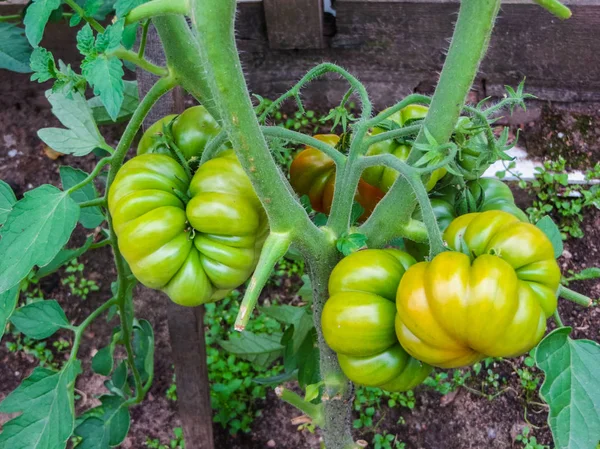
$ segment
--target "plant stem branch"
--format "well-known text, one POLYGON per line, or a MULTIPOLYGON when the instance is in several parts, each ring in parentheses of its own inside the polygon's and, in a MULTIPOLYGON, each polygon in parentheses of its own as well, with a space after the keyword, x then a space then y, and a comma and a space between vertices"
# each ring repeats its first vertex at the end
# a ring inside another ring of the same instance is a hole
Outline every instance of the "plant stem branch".
POLYGON ((306 401, 294 392, 281 386, 275 387, 275 392, 278 397, 301 411, 311 419, 315 425, 322 427, 324 422, 323 415, 323 404, 314 404, 306 401))
POLYGON ((558 292, 558 296, 575 303, 585 307, 589 307, 592 303, 592 299, 584 295, 574 291, 562 285, 561 285, 558 292))
POLYGON ((571 17, 572 13, 570 9, 559 1, 557 0, 532 0, 537 4, 541 6, 552 14, 561 19, 567 19, 571 17))
POLYGON ((148 19, 149 20, 145 20, 142 26, 142 33, 140 41, 140 43, 138 51, 138 58, 143 59, 145 54, 145 50, 147 42, 148 31, 149 31, 150 20, 148 19))
POLYGON ((429 240, 430 252, 429 256, 432 258, 445 250, 441 232, 425 187, 417 171, 396 157, 390 154, 382 154, 382 155, 363 157, 360 159, 358 164, 362 170, 370 166, 384 165, 392 168, 398 171, 403 178, 408 182, 414 193, 420 206, 424 224, 427 229, 429 240))
POLYGON ((23 18, 21 14, 14 14, 12 15, 0 16, 0 22, 4 22, 16 20, 20 21, 23 18))
POLYGON ((96 309, 79 325, 75 329, 75 336, 69 359, 75 359, 77 355, 85 329, 100 315, 104 312, 109 308, 117 303, 117 298, 112 298, 104 303, 96 309))
POLYGON ((189 11, 189 0, 153 0, 136 7, 127 14, 125 18, 125 26, 141 20, 172 14, 177 15, 188 15, 189 11))
POLYGON ((155 75, 165 77, 169 75, 169 70, 164 67, 158 66, 143 58, 139 56, 139 54, 133 51, 125 49, 124 47, 119 47, 114 50, 110 52, 110 55, 126 61, 128 61, 149 72, 155 75))
POLYGON ((94 169, 84 180, 68 189, 66 193, 71 194, 77 190, 87 185, 93 181, 100 173, 104 167, 108 164, 112 163, 112 156, 110 157, 105 157, 99 161, 94 169))
POLYGON ((335 164, 339 165, 343 164, 346 159, 345 156, 333 147, 313 137, 301 133, 276 126, 262 126, 261 129, 264 135, 270 137, 283 139, 315 148, 324 153, 334 160, 335 164))
POLYGON ((564 327, 564 325, 557 308, 554 312, 553 317, 558 327, 564 327))
POLYGON ((88 23, 89 23, 92 28, 99 33, 104 33, 105 30, 103 26, 98 22, 94 18, 87 16, 83 8, 77 4, 74 0, 64 0, 65 3, 76 13, 88 23))
POLYGON ((283 234, 271 232, 266 240, 261 252, 259 261, 246 290, 235 323, 235 330, 240 332, 244 330, 258 301, 261 292, 269 278, 275 265, 287 252, 291 243, 291 239, 288 233, 283 234))
POLYGON ((92 207, 97 206, 106 206, 106 200, 105 196, 100 198, 95 198, 95 199, 79 203, 79 207, 82 208, 92 207))

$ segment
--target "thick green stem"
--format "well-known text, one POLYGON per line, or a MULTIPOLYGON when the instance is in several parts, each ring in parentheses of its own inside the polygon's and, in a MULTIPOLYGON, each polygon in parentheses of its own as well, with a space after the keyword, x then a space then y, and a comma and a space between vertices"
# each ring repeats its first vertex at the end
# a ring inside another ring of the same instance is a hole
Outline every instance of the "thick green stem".
POLYGON ((575 303, 585 307, 589 307, 592 303, 592 299, 584 295, 574 291, 566 287, 561 285, 558 292, 558 296, 575 303))
POLYGON ((106 204, 106 200, 105 196, 100 198, 95 198, 95 199, 79 203, 79 207, 82 208, 92 207, 97 206, 105 206, 106 204))
MULTIPOLYGON (((500 5, 500 0, 462 0, 461 6, 452 41, 440 78, 427 115, 422 124, 431 134, 440 145, 449 141, 480 63, 485 54, 500 5)), ((371 245, 378 247, 383 246, 396 236, 398 223, 408 223, 416 205, 414 196, 410 194, 410 188, 405 179, 399 179, 376 208, 371 216, 361 227, 361 232, 366 235, 371 245)), ((413 148, 408 161, 412 164, 421 157, 421 153, 413 148)), ((421 131, 415 142, 420 143, 427 143, 426 135, 421 131)))
POLYGON ((181 86, 204 106, 216 120, 220 120, 220 111, 214 101, 203 64, 199 56, 200 52, 198 42, 189 27, 185 18, 177 15, 167 15, 153 18, 152 21, 160 37, 171 74, 181 86))
POLYGON ((289 234, 271 232, 268 237, 262 249, 258 263, 245 292, 235 324, 235 330, 240 331, 244 330, 258 301, 261 292, 269 278, 275 265, 287 252, 291 243, 291 238, 289 234))
POLYGON ((564 327, 564 324, 560 316, 558 309, 556 309, 553 315, 553 317, 558 327, 564 327))
POLYGON ((140 5, 136 7, 127 14, 125 18, 125 26, 141 20, 172 14, 183 15, 188 15, 189 11, 189 0, 153 0, 151 1, 140 5))
POLYGON ((323 413, 323 404, 314 404, 306 401, 294 392, 279 385, 275 390, 277 396, 284 401, 297 408, 310 418, 316 426, 322 427, 324 422, 323 413))
POLYGON ((166 76, 170 73, 167 68, 158 66, 139 56, 139 54, 130 50, 128 50, 123 47, 119 47, 114 50, 110 52, 110 55, 118 58, 132 63, 149 72, 158 76, 166 76))
MULTIPOLYGON (((439 144, 446 144, 451 137, 481 62, 486 53, 495 21, 501 4, 501 0, 462 0, 458 18, 446 60, 427 114, 423 122, 423 128, 426 128, 439 144)), ((428 143, 423 129, 417 138, 416 143, 428 143)), ((419 159, 420 155, 418 151, 413 150, 408 162, 413 162, 419 159)))
POLYGON ((235 42, 234 23, 236 4, 235 0, 193 0, 192 5, 192 22, 197 33, 201 59, 206 65, 204 69, 210 90, 220 112, 221 124, 227 132, 241 164, 249 178, 267 213, 272 231, 284 233, 299 229, 304 236, 310 232, 316 237, 320 234, 300 204, 288 190, 283 175, 275 163, 262 133, 248 92, 235 42))

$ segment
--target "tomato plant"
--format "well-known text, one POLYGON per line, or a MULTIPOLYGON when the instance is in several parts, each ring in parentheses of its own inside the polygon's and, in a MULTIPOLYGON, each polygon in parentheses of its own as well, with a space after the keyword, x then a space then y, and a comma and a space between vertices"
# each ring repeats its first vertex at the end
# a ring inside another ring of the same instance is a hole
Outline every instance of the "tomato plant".
MULTIPOLYGON (((34 1, 23 16, 35 80, 55 82, 46 96, 63 127, 39 129, 40 140, 59 153, 82 157, 104 153, 90 174, 69 167, 61 171, 62 189, 48 184, 29 190, 19 201, 7 183, 0 182, 0 325, 10 323, 29 338, 43 341, 61 329, 74 333, 70 355, 58 369, 38 368, 0 404, 0 412, 20 414, 2 426, 0 448, 64 448, 72 436, 84 447, 115 447, 123 442, 130 424, 129 408, 142 402, 153 382, 154 334, 149 321, 135 319, 132 291, 137 282, 165 292, 175 303, 190 306, 218 300, 249 279, 234 326, 240 335, 218 344, 253 363, 267 365, 282 356, 286 371, 259 382, 280 384, 296 377, 305 397, 278 385, 276 394, 302 411, 322 432, 327 449, 352 449, 365 446, 351 435, 352 382, 393 392, 412 389, 428 375, 432 366, 460 367, 490 356, 513 357, 535 348, 535 361, 547 376, 540 392, 550 407, 550 423, 557 447, 589 447, 600 439, 599 344, 589 340, 572 340, 556 311, 558 296, 587 307, 592 301, 562 285, 556 258, 563 252, 560 232, 548 216, 531 225, 503 183, 478 179, 491 162, 508 159, 509 131, 493 132, 498 112, 525 106, 523 82, 498 102, 464 103, 488 44, 501 0, 462 0, 451 44, 433 97, 411 94, 376 115, 366 87, 347 70, 331 63, 319 64, 277 100, 254 107, 242 72, 235 39, 235 0, 152 0, 148 2, 116 1, 111 23, 105 27, 96 19, 97 6, 66 0, 77 35, 77 46, 83 57, 80 74, 39 46, 47 20, 61 3, 34 1), (103 246, 112 247, 117 275, 110 298, 78 324, 70 322, 57 300, 43 300, 17 307, 20 290, 30 282, 41 279, 87 251, 103 246), (301 88, 324 74, 336 74, 350 85, 349 91, 327 117, 343 127, 343 136, 309 136, 285 127, 267 126, 269 117, 286 99, 295 98, 302 112, 301 88), (304 261, 313 291, 308 306, 260 309, 286 326, 284 332, 260 336, 245 330, 274 266, 287 253, 304 261), (92 359, 92 370, 106 378, 107 393, 99 398, 100 405, 75 416, 74 384, 82 369, 78 351, 91 323, 106 312, 120 319, 111 338, 92 359), (147 113, 163 95, 179 85, 201 103, 178 116, 165 116, 146 131, 138 147, 138 155, 124 162, 147 113), (145 96, 133 104, 125 101, 125 92, 136 87, 122 79, 124 61, 159 78, 145 96), (283 142, 304 147, 290 167, 290 186, 270 148, 283 142), (161 38, 167 62, 163 67, 143 57, 150 20, 161 38), (114 149, 103 137, 98 124, 127 120, 125 131, 114 149), (92 231, 83 245, 75 249, 65 249, 77 224, 92 231), (313 208, 328 216, 316 225, 294 191, 308 195, 313 208), (421 245, 420 262, 392 245, 402 240, 421 245), (345 107, 351 96, 362 106, 356 117, 345 107), (138 25, 142 28, 139 51, 130 50, 138 25), (549 317, 553 317, 559 327, 543 339, 549 317), (360 218, 352 215, 355 201, 365 210, 360 218), (577 409, 585 419, 571 418, 565 409, 577 409), (107 177, 100 194, 94 180, 107 177), (86 101, 89 86, 96 96, 86 101)), ((533 0, 559 17, 567 18, 571 12, 557 0, 533 0)))

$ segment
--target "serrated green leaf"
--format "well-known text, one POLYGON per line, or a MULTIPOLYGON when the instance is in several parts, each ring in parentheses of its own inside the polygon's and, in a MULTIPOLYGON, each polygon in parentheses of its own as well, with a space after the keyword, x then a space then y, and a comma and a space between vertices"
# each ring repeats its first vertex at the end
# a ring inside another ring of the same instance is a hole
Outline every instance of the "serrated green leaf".
POLYGON ((35 266, 43 266, 50 263, 63 246, 67 243, 79 217, 79 206, 64 192, 51 185, 43 185, 35 189, 25 193, 24 198, 17 202, 4 225, 0 230, 0 253, 2 257, 0 261, 0 292, 4 292, 20 282, 31 270, 35 266))
POLYGON ((124 27, 122 38, 122 42, 123 46, 127 49, 131 49, 135 43, 137 38, 137 30, 140 22, 138 22, 128 25, 124 27))
POLYGON ((600 344, 590 340, 573 340, 569 338, 571 328, 563 327, 553 331, 538 345, 535 355, 537 366, 544 371, 546 377, 540 391, 542 398, 551 406, 548 419, 557 449, 594 449, 600 440, 600 363, 600 344))
POLYGON ((95 46, 95 40, 93 32, 91 27, 88 23, 79 30, 76 37, 77 41, 76 45, 78 49, 82 55, 87 56, 93 53, 95 46))
POLYGON ((2 226, 6 221, 9 215, 12 210, 14 205, 17 201, 16 197, 10 186, 6 183, 0 179, 0 226, 2 226))
POLYGON ((100 125, 111 124, 116 122, 119 123, 129 119, 139 104, 139 95, 137 81, 124 81, 124 90, 123 92, 124 98, 120 109, 115 120, 112 119, 104 106, 100 97, 96 96, 88 100, 88 104, 92 110, 93 116, 97 124, 100 125))
POLYGON ((265 367, 269 366, 282 355, 284 347, 280 344, 281 334, 276 334, 270 335, 262 334, 258 335, 248 331, 244 331, 240 334, 234 335, 230 340, 226 341, 222 340, 218 342, 223 349, 241 358, 249 361, 259 366, 265 367))
POLYGON ((72 260, 80 256, 88 250, 93 242, 93 236, 89 236, 81 247, 74 249, 66 249, 68 248, 61 249, 50 263, 44 266, 39 268, 35 274, 36 279, 40 279, 58 270, 58 269, 72 260))
POLYGON ((305 310, 299 307, 288 305, 274 305, 267 307, 259 307, 259 311, 282 323, 287 324, 295 324, 300 320, 302 316, 306 314, 305 310))
POLYGON ((555 258, 561 257, 564 247, 559 228, 549 216, 545 216, 536 223, 537 227, 544 232, 552 244, 554 250, 554 254, 555 258))
POLYGON ((576 274, 575 276, 577 280, 587 280, 596 279, 600 278, 600 268, 598 267, 591 267, 583 270, 576 274))
POLYGON ((4 424, 0 438, 0 449, 55 449, 64 448, 68 439, 72 434, 74 426, 74 384, 77 376, 80 372, 80 362, 70 362, 59 372, 39 367, 35 368, 31 375, 23 381, 19 387, 7 396, 0 405, 0 413, 16 413, 23 412, 19 416, 4 424))
POLYGON ((32 47, 37 47, 42 39, 45 27, 52 13, 55 9, 59 8, 61 4, 61 0, 33 0, 33 2, 27 7, 25 16, 23 21, 25 26, 25 32, 28 40, 32 47))
POLYGON ((34 339, 44 339, 49 337, 62 328, 70 327, 69 322, 64 312, 56 300, 45 300, 31 303, 15 310, 10 319, 11 323, 21 332, 27 336, 34 339))
POLYGON ((290 380, 294 378, 297 374, 297 370, 294 370, 290 372, 284 372, 280 374, 266 378, 256 378, 252 379, 252 381, 261 385, 278 385, 282 383, 290 380))
POLYGON ((30 68, 34 72, 30 79, 32 81, 37 81, 41 83, 45 82, 51 79, 57 78, 58 73, 52 53, 42 47, 38 47, 33 50, 30 59, 30 68))
POLYGON ((25 37, 23 29, 12 24, 4 22, 0 22, 0 69, 4 69, 21 73, 27 73, 31 72, 29 61, 33 49, 25 37))
POLYGON ((83 66, 82 72, 94 90, 94 94, 99 96, 111 119, 116 120, 124 100, 124 87, 123 78, 124 74, 122 61, 116 58, 109 58, 102 55, 94 59, 83 66))
POLYGON ((53 92, 49 90, 45 93, 52 106, 53 113, 67 129, 55 128, 45 128, 38 131, 38 136, 49 146, 56 151, 66 154, 72 154, 76 156, 83 156, 88 154, 96 148, 106 145, 96 125, 91 111, 84 97, 76 92, 70 92, 68 96, 65 92, 53 92))
MULTIPOLYGON (((88 174, 81 170, 68 166, 61 166, 59 170, 63 188, 65 191, 87 178, 88 174)), ((94 229, 103 222, 105 218, 100 207, 95 206, 81 209, 80 214, 79 221, 85 228, 94 229)), ((93 183, 90 183, 72 193, 71 197, 75 202, 80 203, 96 199, 98 195, 93 183)))
POLYGON ((0 341, 2 338, 7 324, 9 319, 13 313, 15 309, 19 296, 20 289, 18 285, 0 294, 0 341))
POLYGON ((96 39, 96 52, 101 53, 108 52, 120 46, 121 41, 124 27, 124 21, 125 20, 121 19, 106 28, 105 32, 98 35, 96 39))

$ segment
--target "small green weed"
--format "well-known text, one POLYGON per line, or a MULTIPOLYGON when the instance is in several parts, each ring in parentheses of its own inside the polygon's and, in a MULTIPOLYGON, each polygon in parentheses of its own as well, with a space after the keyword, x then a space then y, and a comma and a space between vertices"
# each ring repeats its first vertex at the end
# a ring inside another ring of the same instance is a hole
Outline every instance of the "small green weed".
POLYGON ((14 340, 5 343, 8 350, 14 353, 21 351, 32 356, 39 361, 40 366, 48 368, 60 369, 63 358, 57 359, 57 355, 66 353, 72 344, 64 339, 60 339, 52 343, 52 349, 48 346, 50 341, 40 341, 32 339, 16 331, 11 332, 14 340))
MULTIPOLYGON (((557 220, 563 239, 569 237, 580 238, 584 235, 581 225, 585 209, 592 207, 600 208, 600 185, 569 184, 566 169, 566 160, 561 157, 556 161, 545 161, 542 167, 537 167, 534 181, 529 182, 520 179, 519 186, 536 196, 532 206, 527 209, 531 221, 535 223, 544 216, 550 214, 557 220)), ((585 172, 585 181, 591 181, 600 179, 600 162, 585 172)), ((515 166, 514 162, 510 163, 506 170, 520 178, 520 175, 511 171, 515 166)), ((496 173, 502 178, 506 171, 496 173)))
POLYGON ((66 278, 61 279, 61 283, 68 286, 72 295, 79 297, 84 300, 86 300, 89 293, 94 292, 99 290, 99 286, 95 281, 86 279, 83 272, 85 267, 83 263, 79 263, 76 258, 69 262, 65 269, 66 278))
MULTIPOLYGON (((270 377, 283 372, 283 367, 278 364, 268 369, 263 369, 226 352, 216 343, 221 340, 228 340, 230 335, 234 332, 234 324, 239 308, 240 292, 234 291, 225 299, 216 303, 206 304, 205 323, 206 327, 207 359, 211 389, 211 404, 216 413, 213 419, 232 434, 239 432, 249 432, 254 419, 261 414, 259 406, 260 400, 264 400, 269 387, 254 383, 252 379, 270 377)), ((251 321, 246 330, 259 334, 272 334, 281 331, 281 325, 273 319, 261 314, 251 321)))
POLYGON ((377 411, 381 410, 382 402, 391 408, 398 406, 398 405, 412 410, 415 406, 415 397, 413 391, 403 392, 390 392, 384 391, 379 388, 369 387, 358 387, 355 392, 354 409, 358 414, 358 418, 353 421, 353 427, 357 429, 373 427, 373 420, 377 411))
POLYGON ((163 444, 157 439, 152 439, 147 437, 145 444, 148 448, 153 449, 185 449, 185 443, 183 437, 183 432, 181 426, 173 429, 174 438, 172 438, 168 444, 163 444))
POLYGON ((465 385, 466 382, 472 375, 469 369, 456 369, 452 371, 452 375, 449 376, 448 372, 443 372, 437 371, 424 380, 424 384, 441 394, 444 395, 448 394, 456 390, 460 387, 465 385))
POLYGON ((174 373, 172 377, 172 382, 168 388, 166 392, 166 395, 167 399, 175 402, 178 398, 177 393, 176 379, 176 375, 174 373))
POLYGON ((522 431, 521 434, 516 436, 516 441, 520 442, 523 446, 523 449, 549 449, 549 447, 538 443, 536 437, 532 435, 529 427, 525 426, 522 431))
POLYGON ((397 436, 384 431, 384 434, 376 433, 374 436, 372 442, 374 449, 405 449, 406 445, 404 442, 399 441, 397 436))

